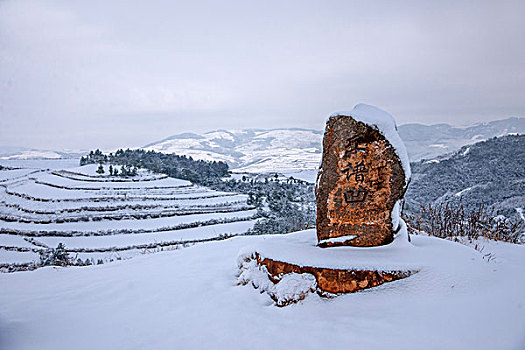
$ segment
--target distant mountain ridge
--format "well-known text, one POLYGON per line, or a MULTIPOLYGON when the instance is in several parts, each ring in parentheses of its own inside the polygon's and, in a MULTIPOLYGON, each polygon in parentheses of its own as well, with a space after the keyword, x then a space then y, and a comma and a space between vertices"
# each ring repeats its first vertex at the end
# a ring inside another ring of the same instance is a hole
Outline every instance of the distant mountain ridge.
POLYGON ((19 160, 42 159, 64 159, 79 158, 83 155, 88 151, 66 151, 34 149, 35 148, 18 147, 0 146, 0 160, 19 160))
POLYGON ((520 118, 514 117, 501 120, 493 121, 462 128, 458 127, 453 127, 447 124, 437 124, 428 126, 420 124, 405 124, 398 127, 400 135, 406 145, 411 161, 418 161, 424 159, 432 159, 438 156, 456 151, 463 146, 476 143, 494 137, 498 137, 513 134, 525 134, 525 118, 520 118))
MULTIPOLYGON (((276 171, 309 170, 317 168, 321 159, 323 131, 309 129, 287 128, 265 130, 261 129, 229 130, 218 130, 201 134, 187 133, 171 136, 163 140, 151 143, 143 147, 143 149, 169 153, 185 154, 197 159, 226 161, 235 171, 257 172, 276 171)), ((405 124, 398 127, 399 134, 405 143, 411 161, 418 161, 422 159, 430 159, 456 151, 463 146, 486 140, 493 137, 514 134, 525 134, 525 118, 518 118, 514 117, 480 124, 464 128, 454 127, 447 124, 426 125, 420 124, 405 124)))
MULTIPOLYGON (((143 149, 189 156, 195 159, 226 161, 232 170, 240 172, 269 172, 278 171, 282 172, 313 171, 318 167, 322 153, 322 143, 323 131, 297 128, 281 128, 275 129, 218 130, 205 133, 182 133, 145 145, 143 149)), ((405 124, 398 127, 399 134, 405 143, 411 161, 415 162, 424 159, 431 159, 455 152, 463 146, 486 140, 493 137, 514 134, 525 134, 525 118, 514 117, 466 127, 454 127, 447 124, 426 125, 420 124, 405 124)), ((25 148, 4 147, 0 146, 0 160, 29 159, 51 159, 78 158, 88 152, 41 150, 25 148)))
POLYGON ((199 134, 192 134, 188 133, 172 136, 157 142, 142 147, 147 150, 152 150, 160 152, 184 154, 198 159, 226 161, 232 169, 239 171, 256 172, 274 171, 296 169, 314 169, 318 166, 321 155, 321 145, 323 133, 321 131, 295 128, 288 129, 273 129, 269 130, 259 129, 231 130, 233 131, 220 130, 199 134))

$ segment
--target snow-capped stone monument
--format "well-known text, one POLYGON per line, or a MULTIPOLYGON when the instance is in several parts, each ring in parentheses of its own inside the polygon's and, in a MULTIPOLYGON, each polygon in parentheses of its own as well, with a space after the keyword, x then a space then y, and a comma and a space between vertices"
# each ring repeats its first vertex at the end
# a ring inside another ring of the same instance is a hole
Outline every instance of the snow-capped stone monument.
POLYGON ((317 214, 317 234, 319 246, 324 247, 340 245, 363 246, 376 246, 391 243, 399 224, 399 213, 398 202, 403 196, 407 188, 410 170, 406 164, 408 158, 403 144, 399 138, 393 118, 387 113, 371 106, 359 104, 352 111, 335 113, 327 120, 323 143, 323 151, 322 162, 316 184, 317 214))
POLYGON ((238 284, 251 283, 254 287, 267 292, 280 307, 299 300, 314 291, 322 296, 350 293, 408 277, 420 269, 414 262, 413 246, 409 243, 406 225, 401 218, 401 201, 409 183, 410 170, 407 152, 398 134, 394 119, 386 112, 371 106, 359 104, 352 111, 335 113, 328 119, 323 142, 323 158, 316 184, 317 214, 317 230, 309 230, 263 239, 254 247, 249 247, 239 255, 238 264, 239 269, 238 284), (361 247, 378 246, 372 251, 361 247), (333 246, 342 246, 337 249, 327 248, 333 246))

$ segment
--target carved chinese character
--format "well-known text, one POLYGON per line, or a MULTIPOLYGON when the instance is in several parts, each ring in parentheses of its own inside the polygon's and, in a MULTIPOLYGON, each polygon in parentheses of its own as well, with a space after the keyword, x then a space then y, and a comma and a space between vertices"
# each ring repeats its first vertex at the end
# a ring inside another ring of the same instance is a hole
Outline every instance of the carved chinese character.
POLYGON ((362 145, 358 142, 358 138, 350 138, 346 140, 345 149, 346 149, 343 157, 344 159, 348 159, 351 155, 354 155, 360 152, 365 154, 366 150, 367 149, 363 147, 359 147, 362 145))
POLYGON ((344 193, 344 198, 346 203, 351 203, 364 202, 365 199, 368 193, 368 191, 362 188, 351 188, 344 193))
POLYGON ((364 174, 369 172, 368 171, 364 165, 364 161, 362 161, 354 165, 350 164, 347 168, 342 169, 341 171, 346 174, 347 181, 348 180, 353 176, 355 177, 355 181, 358 182, 363 182, 364 180, 364 174))

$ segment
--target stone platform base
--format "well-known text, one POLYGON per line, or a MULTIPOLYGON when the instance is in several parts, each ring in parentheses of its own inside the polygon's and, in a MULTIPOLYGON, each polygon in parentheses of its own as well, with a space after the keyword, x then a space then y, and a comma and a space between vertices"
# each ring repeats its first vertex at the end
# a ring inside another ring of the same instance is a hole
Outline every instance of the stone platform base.
POLYGON ((338 269, 307 266, 301 266, 290 263, 267 258, 261 259, 260 255, 256 252, 256 258, 258 266, 265 267, 268 272, 269 279, 275 284, 279 282, 285 274, 293 273, 300 274, 308 273, 315 277, 317 284, 317 292, 321 295, 325 295, 347 293, 355 292, 363 289, 375 287, 385 283, 409 277, 415 271, 380 271, 372 270, 338 269))
POLYGON ((324 297, 329 297, 375 287, 382 284, 406 278, 419 271, 422 267, 418 262, 417 249, 409 243, 407 237, 397 236, 393 243, 379 247, 345 247, 319 248, 315 230, 308 230, 290 234, 261 238, 255 245, 244 249, 238 257, 238 284, 251 284, 262 292, 267 292, 278 306, 284 306, 302 299, 307 295, 314 292, 324 297))

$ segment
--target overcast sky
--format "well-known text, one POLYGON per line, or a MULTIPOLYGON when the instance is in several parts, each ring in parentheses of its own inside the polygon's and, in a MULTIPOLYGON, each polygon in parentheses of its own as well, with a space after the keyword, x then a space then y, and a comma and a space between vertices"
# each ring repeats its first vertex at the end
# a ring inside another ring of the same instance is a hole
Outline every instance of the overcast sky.
POLYGON ((429 124, 441 122, 464 125, 525 114, 525 1, 317 1, 94 1, 0 0, 0 145, 46 148, 103 148, 139 146, 180 132, 200 132, 218 129, 296 127, 322 129, 325 117, 335 111, 350 109, 359 102, 373 104, 392 113, 399 124, 414 122, 429 124))

